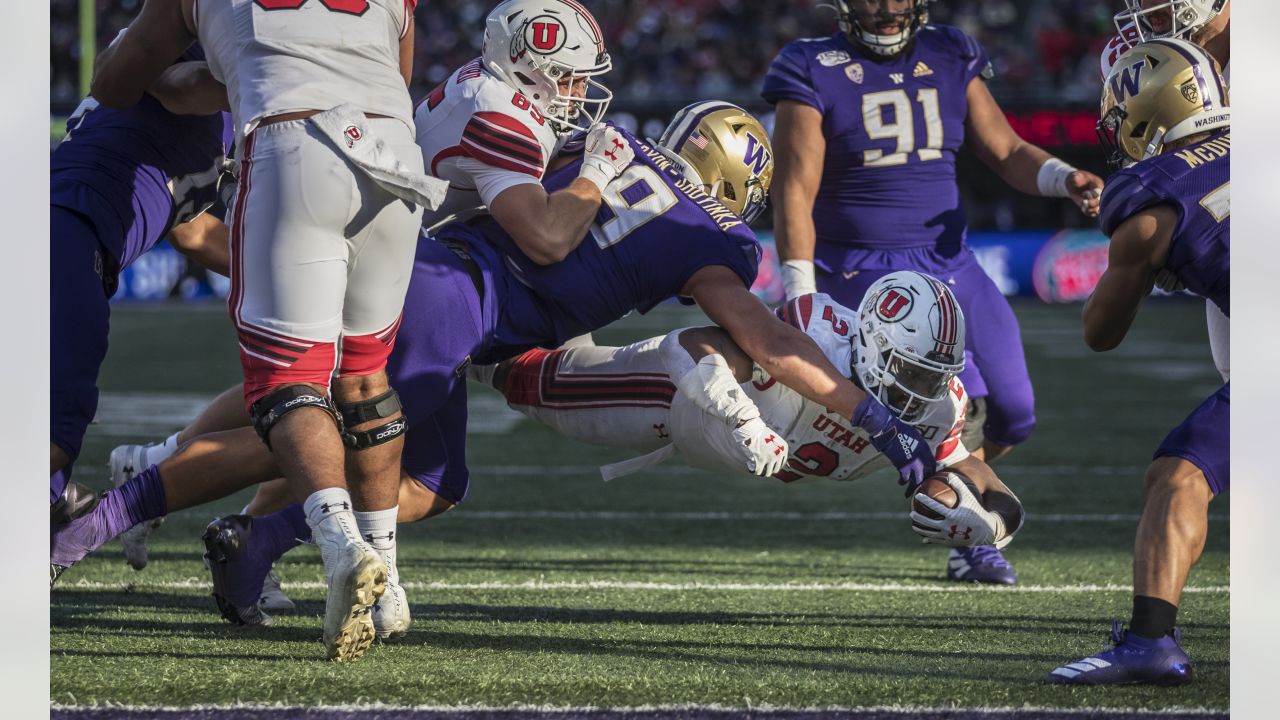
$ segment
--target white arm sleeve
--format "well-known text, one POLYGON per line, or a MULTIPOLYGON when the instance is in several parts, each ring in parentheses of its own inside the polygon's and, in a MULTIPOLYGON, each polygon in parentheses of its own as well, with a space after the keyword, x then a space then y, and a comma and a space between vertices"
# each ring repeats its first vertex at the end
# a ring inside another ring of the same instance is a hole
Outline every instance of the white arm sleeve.
POLYGON ((470 157, 461 157, 456 160, 456 168, 471 178, 483 204, 488 207, 496 197, 508 188, 524 184, 539 184, 539 179, 528 174, 494 167, 470 157))

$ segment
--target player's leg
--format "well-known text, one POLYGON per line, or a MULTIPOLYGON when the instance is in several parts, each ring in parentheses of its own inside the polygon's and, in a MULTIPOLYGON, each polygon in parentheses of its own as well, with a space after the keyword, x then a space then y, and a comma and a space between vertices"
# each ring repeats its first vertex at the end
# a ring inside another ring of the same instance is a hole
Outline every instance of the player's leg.
POLYGON ((495 377, 509 405, 532 419, 550 426, 562 435, 584 443, 649 452, 670 443, 670 430, 666 419, 676 388, 668 377, 658 349, 662 340, 659 336, 623 347, 585 346, 552 351, 532 350, 503 364, 495 377))
POLYGON ((79 454, 86 429, 96 413, 98 398, 97 377, 107 349, 109 316, 108 287, 114 284, 111 259, 99 242, 96 230, 87 218, 71 210, 54 205, 50 209, 50 462, 51 486, 51 505, 60 496, 71 474, 71 465, 79 454))
POLYGON ((1180 646, 1180 632, 1175 628, 1178 606, 1189 572, 1202 553, 1208 530, 1208 507, 1215 496, 1229 487, 1229 383, 1213 394, 1168 435, 1157 450, 1145 476, 1143 509, 1135 540, 1133 613, 1127 632, 1114 621, 1111 635, 1112 649, 1053 670, 1046 678, 1049 682, 1075 684, 1151 683, 1176 686, 1194 680, 1194 664, 1180 646))
MULTIPOLYGON (((257 429, 302 505, 324 563, 329 583, 323 637, 328 657, 339 660, 357 659, 374 637, 368 610, 385 586, 385 567, 358 532, 345 476, 345 453, 338 416, 327 392, 331 374, 336 368, 348 274, 347 226, 360 204, 351 167, 306 120, 294 120, 258 127, 244 143, 239 192, 232 217, 232 289, 228 304, 239 335, 247 405, 257 429)), ((206 532, 206 544, 215 581, 215 596, 226 615, 235 602, 219 593, 219 576, 234 553, 215 532, 206 532)))

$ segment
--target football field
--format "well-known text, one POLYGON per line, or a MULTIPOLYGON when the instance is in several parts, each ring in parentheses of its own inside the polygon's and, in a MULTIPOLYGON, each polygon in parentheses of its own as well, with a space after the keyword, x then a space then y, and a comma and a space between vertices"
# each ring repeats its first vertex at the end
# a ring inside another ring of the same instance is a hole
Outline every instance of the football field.
MULTIPOLYGON (((516 710, 559 709, 564 717, 820 717, 819 709, 914 717, 996 708, 1005 716, 1047 717, 1091 710, 1114 717, 1157 711, 1225 715, 1229 706, 1228 498, 1213 503, 1206 553, 1192 574, 1178 620, 1199 676, 1188 688, 1062 688, 1040 682, 1051 668, 1101 649, 1111 618, 1129 619, 1131 552, 1144 467, 1162 437, 1219 384, 1210 360, 1201 301, 1149 301, 1121 349, 1095 355, 1080 340, 1080 307, 1016 303, 1037 396, 1039 426, 1030 441, 993 467, 1029 509, 1027 525, 1005 553, 1021 577, 1016 588, 984 589, 945 581, 945 549, 920 545, 893 477, 798 485, 693 471, 674 462, 606 484, 597 469, 628 454, 576 444, 509 411, 496 393, 473 385, 468 455, 473 483, 467 502, 449 514, 399 531, 399 563, 415 621, 407 639, 376 645, 362 661, 342 666, 322 661, 323 574, 314 547, 297 548, 278 567, 298 612, 278 615, 274 628, 234 628, 217 617, 200 557, 202 528, 213 516, 240 511, 249 494, 174 515, 153 536, 150 565, 139 573, 126 566, 118 541, 66 572, 51 595, 51 700, 68 717, 437 717, 518 717, 516 710)), ((234 335, 222 306, 116 306, 98 421, 91 427, 76 478, 105 488, 107 454, 116 444, 157 440, 180 426, 209 398, 239 379, 234 335)), ((599 344, 619 344, 702 321, 698 311, 666 306, 595 334, 599 344)))

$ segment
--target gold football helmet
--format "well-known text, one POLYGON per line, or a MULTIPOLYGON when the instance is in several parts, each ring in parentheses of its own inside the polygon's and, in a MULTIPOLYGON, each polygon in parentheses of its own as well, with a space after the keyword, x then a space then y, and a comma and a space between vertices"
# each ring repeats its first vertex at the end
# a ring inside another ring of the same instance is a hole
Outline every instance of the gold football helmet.
POLYGON ((704 187, 708 192, 747 223, 758 217, 765 207, 773 173, 773 156, 768 134, 758 120, 745 110, 728 102, 708 101, 690 105, 677 112, 664 131, 657 144, 657 149, 679 165, 689 180, 704 187))
POLYGON ((1135 46, 1117 60, 1104 83, 1098 134, 1112 167, 1116 168, 1160 154, 1169 143, 1192 135, 1230 126, 1230 114, 1228 92, 1216 61, 1201 48, 1187 41, 1169 38, 1153 40, 1135 46))

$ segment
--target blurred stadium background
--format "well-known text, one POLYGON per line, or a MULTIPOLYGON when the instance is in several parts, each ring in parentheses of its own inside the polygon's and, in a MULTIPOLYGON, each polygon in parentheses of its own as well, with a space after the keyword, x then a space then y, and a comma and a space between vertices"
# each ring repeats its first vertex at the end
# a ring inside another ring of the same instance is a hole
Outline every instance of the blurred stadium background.
MULTIPOLYGON (((834 13, 816 0, 600 0, 587 3, 605 32, 614 67, 604 81, 616 93, 608 119, 655 138, 676 109, 696 100, 719 97, 751 109, 772 129, 772 107, 758 96, 761 78, 778 49, 794 38, 826 35, 836 30, 834 13)), ((1099 89, 1098 55, 1114 30, 1111 18, 1119 3, 1108 0, 944 0, 933 5, 930 21, 958 26, 984 43, 996 72, 990 88, 1020 135, 1075 165, 1106 176, 1094 133, 1099 89)), ((1086 298, 1105 263, 1105 238, 1070 203, 1021 195, 1007 186, 971 155, 963 153, 958 164, 960 185, 969 215, 971 243, 986 269, 1006 294, 1033 296, 1052 303, 1086 298)), ((141 7, 141 0, 51 0, 51 142, 60 140, 65 121, 85 94, 96 48, 104 47, 141 7)), ((479 55, 490 0, 431 0, 418 7, 414 99, 422 96, 462 64, 479 55)), ((117 300, 225 295, 226 285, 162 246, 126 271, 117 300)), ((781 293, 766 214, 756 225, 767 248, 756 290, 768 301, 776 301, 781 293)))

